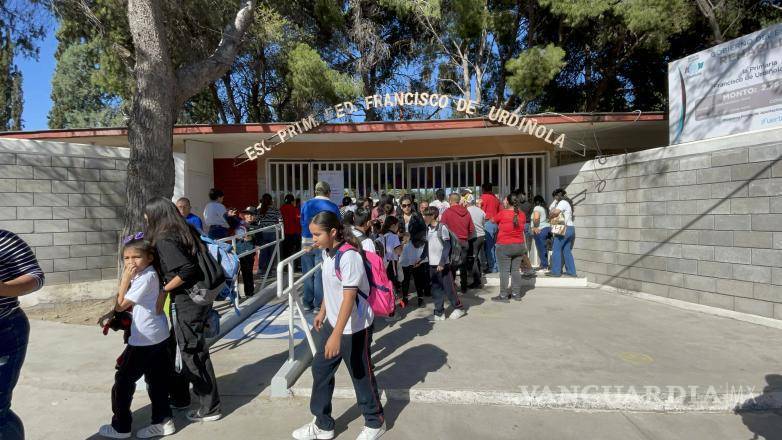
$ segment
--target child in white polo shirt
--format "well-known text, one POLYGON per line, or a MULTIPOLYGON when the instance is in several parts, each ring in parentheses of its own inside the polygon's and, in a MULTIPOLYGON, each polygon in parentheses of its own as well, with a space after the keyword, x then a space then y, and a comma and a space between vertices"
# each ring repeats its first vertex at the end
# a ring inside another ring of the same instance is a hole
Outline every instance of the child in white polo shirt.
POLYGON ((370 359, 369 346, 372 338, 373 312, 363 295, 369 295, 370 289, 360 243, 351 231, 345 229, 336 214, 324 210, 313 217, 309 227, 315 245, 322 250, 322 277, 324 297, 321 309, 314 319, 315 336, 317 345, 311 368, 313 380, 310 408, 315 420, 292 432, 293 438, 300 440, 333 439, 335 423, 331 413, 334 384, 334 376, 340 363, 344 361, 352 378, 358 405, 364 415, 365 425, 357 440, 375 440, 385 433, 384 415, 370 359), (353 247, 348 250, 338 251, 346 242, 353 247), (339 258, 339 267, 335 266, 339 258))
POLYGON ((114 385, 111 394, 113 415, 111 424, 100 426, 99 435, 109 438, 130 438, 132 417, 130 408, 137 381, 144 375, 152 408, 152 424, 136 432, 136 438, 150 438, 173 434, 175 430, 168 398, 168 382, 171 371, 171 360, 168 347, 169 330, 166 316, 158 311, 162 288, 158 275, 152 264, 155 255, 153 245, 141 238, 131 238, 123 247, 124 270, 121 279, 115 308, 99 320, 100 326, 116 312, 121 312, 132 308, 132 320, 127 346, 117 361, 114 385))

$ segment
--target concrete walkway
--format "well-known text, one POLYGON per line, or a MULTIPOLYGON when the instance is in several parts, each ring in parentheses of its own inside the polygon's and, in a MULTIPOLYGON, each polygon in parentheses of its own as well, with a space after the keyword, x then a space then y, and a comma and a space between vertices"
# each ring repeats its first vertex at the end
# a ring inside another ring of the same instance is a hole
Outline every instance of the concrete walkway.
MULTIPOLYGON (((390 327, 380 322, 374 336, 373 356, 378 381, 385 394, 390 439, 430 438, 457 439, 493 438, 565 439, 574 438, 629 439, 705 439, 782 438, 782 416, 774 412, 731 412, 735 403, 768 403, 782 388, 780 330, 592 289, 535 289, 520 302, 500 304, 489 301, 496 288, 463 297, 470 308, 465 319, 430 324, 425 320, 432 308, 408 309, 406 318, 390 327)), ((102 336, 97 328, 34 321, 28 356, 14 402, 31 439, 88 438, 111 417, 109 400, 114 360, 122 349, 119 335, 102 336)), ((308 420, 307 397, 312 378, 307 372, 294 387, 295 399, 268 399, 268 382, 287 357, 287 342, 273 331, 255 335, 249 322, 245 333, 256 336, 226 338, 213 346, 213 357, 224 402, 224 420, 214 424, 188 425, 181 414, 176 421, 183 431, 173 438, 205 439, 219 433, 230 438, 288 438, 290 431, 308 420)), ((362 424, 344 368, 339 369, 336 396, 335 415, 346 439, 356 436, 362 424)), ((137 392, 135 428, 146 424, 150 410, 144 392, 137 392)))

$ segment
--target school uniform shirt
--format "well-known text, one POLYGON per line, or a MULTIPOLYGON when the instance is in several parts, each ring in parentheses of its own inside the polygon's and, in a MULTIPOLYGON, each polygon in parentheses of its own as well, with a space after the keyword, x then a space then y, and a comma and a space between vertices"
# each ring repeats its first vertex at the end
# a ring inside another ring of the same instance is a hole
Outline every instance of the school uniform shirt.
MULTIPOLYGON (((443 253, 443 244, 437 235, 438 231, 438 228, 428 227, 427 233, 428 253, 427 257, 430 265, 435 266, 444 265, 448 261, 440 261, 444 258, 443 253)), ((450 241, 450 237, 448 229, 445 225, 440 224, 440 230, 442 241, 450 241)))
POLYGON ((362 249, 366 252, 371 252, 375 253, 376 249, 373 240, 366 235, 361 232, 360 230, 353 226, 351 228, 353 235, 357 238, 361 239, 362 235, 364 237, 361 243, 362 249))
POLYGON ((397 261, 399 258, 397 254, 393 251, 398 247, 402 245, 397 234, 392 232, 388 232, 381 237, 383 243, 385 248, 385 254, 384 256, 386 267, 390 261, 397 261))
POLYGON ((154 268, 150 265, 133 277, 125 298, 135 304, 132 310, 132 320, 128 344, 132 346, 149 346, 158 344, 166 340, 169 335, 168 321, 165 314, 156 314, 156 302, 162 286, 154 268))
POLYGON ((228 228, 229 226, 224 216, 227 211, 223 204, 215 201, 210 201, 206 206, 203 214, 205 227, 208 233, 209 227, 214 225, 221 226, 228 228))
MULTIPOLYGON (((340 259, 340 270, 342 281, 337 277, 335 268, 336 258, 336 250, 322 250, 322 277, 324 301, 326 306, 326 316, 332 327, 336 326, 344 294, 344 289, 353 289, 357 288, 365 295, 369 295, 369 284, 364 265, 363 259, 359 253, 351 250, 343 253, 340 259)), ((366 300, 359 293, 350 316, 343 331, 343 335, 349 335, 367 328, 373 323, 374 315, 366 300)))
POLYGON ((412 241, 410 241, 404 245, 402 254, 400 258, 400 265, 403 267, 407 267, 411 266, 423 258, 424 263, 428 259, 424 257, 423 253, 425 246, 421 246, 417 248, 414 246, 412 241))

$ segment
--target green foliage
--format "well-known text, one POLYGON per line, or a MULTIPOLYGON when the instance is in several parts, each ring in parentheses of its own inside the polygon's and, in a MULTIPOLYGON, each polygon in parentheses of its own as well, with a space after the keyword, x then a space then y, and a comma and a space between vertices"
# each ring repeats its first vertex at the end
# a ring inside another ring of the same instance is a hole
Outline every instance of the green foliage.
POLYGON ((1 41, 0 48, 0 131, 17 130, 21 130, 22 126, 22 122, 21 117, 23 104, 22 87, 22 73, 14 63, 14 56, 15 48, 13 40, 8 33, 1 41))
POLYGON ((55 72, 52 81, 52 89, 51 93, 53 104, 48 116, 48 124, 50 128, 74 128, 119 126, 124 124, 124 120, 116 98, 108 93, 101 91, 101 87, 94 82, 99 77, 99 59, 98 40, 83 44, 76 44, 70 45, 60 54, 55 72))
POLYGON ((297 45, 290 53, 288 60, 288 80, 292 88, 292 96, 294 101, 298 106, 305 107, 316 106, 319 101, 328 105, 347 100, 353 100, 361 93, 363 86, 360 81, 356 81, 348 75, 340 73, 332 69, 328 65, 313 48, 303 43, 297 45))
POLYGON ((454 23, 453 23, 455 34, 466 40, 478 38, 487 26, 488 13, 485 0, 452 0, 451 4, 454 23))
POLYGON ((573 26, 577 26, 586 22, 587 20, 597 18, 610 10, 614 4, 621 3, 614 0, 538 0, 542 6, 549 7, 554 14, 563 17, 566 24, 573 26))
POLYGON ((535 98, 543 93, 544 89, 557 75, 565 65, 565 52, 562 48, 550 44, 544 47, 537 46, 524 51, 517 57, 512 59, 506 63, 506 68, 509 73, 508 80, 508 85, 513 92, 524 100, 528 101, 535 98))

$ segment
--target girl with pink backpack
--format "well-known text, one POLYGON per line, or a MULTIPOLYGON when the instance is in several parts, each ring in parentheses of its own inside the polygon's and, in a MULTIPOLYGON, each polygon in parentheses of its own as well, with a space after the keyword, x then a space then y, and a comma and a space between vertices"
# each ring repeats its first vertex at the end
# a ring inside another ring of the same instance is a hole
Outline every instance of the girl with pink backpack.
POLYGON ((385 419, 371 362, 369 347, 372 337, 374 317, 392 312, 394 305, 392 286, 385 273, 382 258, 371 252, 364 253, 358 240, 350 230, 345 229, 337 215, 329 211, 323 211, 314 216, 309 225, 314 245, 322 251, 322 264, 321 268, 324 296, 321 308, 314 320, 316 348, 312 363, 313 382, 310 405, 314 420, 291 433, 294 439, 303 440, 330 439, 334 437, 335 421, 331 414, 334 385, 334 376, 341 362, 345 362, 353 382, 358 406, 364 415, 365 425, 357 440, 374 440, 385 434, 385 419))

